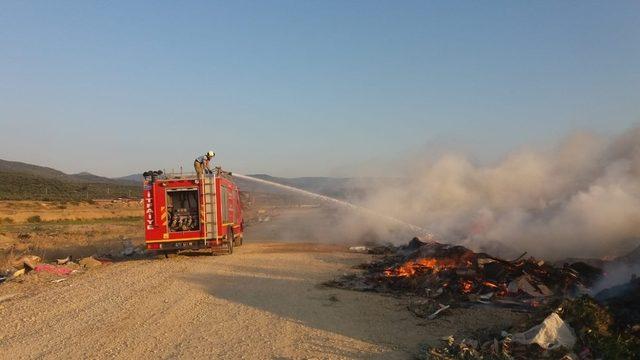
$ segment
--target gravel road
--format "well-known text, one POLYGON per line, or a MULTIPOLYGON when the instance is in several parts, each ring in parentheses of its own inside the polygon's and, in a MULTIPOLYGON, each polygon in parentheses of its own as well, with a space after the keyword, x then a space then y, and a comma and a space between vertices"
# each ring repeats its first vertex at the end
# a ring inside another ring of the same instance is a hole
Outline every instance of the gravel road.
POLYGON ((167 259, 126 261, 91 269, 59 283, 44 282, 35 287, 24 283, 7 283, 0 286, 0 295, 19 294, 13 298, 0 303, 0 358, 24 359, 37 358, 78 358, 293 359, 407 359, 417 352, 422 342, 438 343, 440 337, 447 335, 512 321, 512 315, 496 316, 496 312, 473 309, 455 311, 450 316, 432 321, 419 320, 406 311, 407 300, 370 293, 362 293, 323 287, 318 284, 350 270, 353 265, 368 260, 370 256, 345 252, 343 246, 272 243, 253 244, 247 243, 230 256, 179 256, 167 259))

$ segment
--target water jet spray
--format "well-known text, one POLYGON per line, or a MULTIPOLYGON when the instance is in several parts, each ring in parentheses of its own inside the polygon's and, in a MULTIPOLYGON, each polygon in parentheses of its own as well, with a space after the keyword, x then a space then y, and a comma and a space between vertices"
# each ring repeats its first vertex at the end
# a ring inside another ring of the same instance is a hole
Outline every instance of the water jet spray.
POLYGON ((411 224, 399 219, 386 215, 381 214, 370 209, 350 203, 346 201, 315 193, 305 190, 262 179, 236 173, 232 173, 234 177, 238 177, 243 179, 268 185, 274 187, 297 193, 329 203, 354 210, 365 215, 381 219, 409 229, 417 233, 422 240, 434 240, 434 235, 425 229, 421 227, 411 224))

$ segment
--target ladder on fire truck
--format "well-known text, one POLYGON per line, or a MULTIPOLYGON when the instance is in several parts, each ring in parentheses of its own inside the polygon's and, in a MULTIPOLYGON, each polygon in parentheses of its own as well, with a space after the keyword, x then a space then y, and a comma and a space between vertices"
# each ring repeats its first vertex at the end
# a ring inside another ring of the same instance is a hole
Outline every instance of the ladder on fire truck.
POLYGON ((204 197, 204 242, 207 246, 208 241, 212 239, 215 241, 217 238, 216 215, 215 192, 215 177, 205 175, 203 185, 204 197))

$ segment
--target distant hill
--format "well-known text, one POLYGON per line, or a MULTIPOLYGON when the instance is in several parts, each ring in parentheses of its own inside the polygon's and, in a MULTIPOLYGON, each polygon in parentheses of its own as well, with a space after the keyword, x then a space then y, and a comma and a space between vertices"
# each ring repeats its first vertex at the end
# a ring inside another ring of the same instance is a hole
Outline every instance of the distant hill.
POLYGON ((130 181, 134 182, 139 183, 143 180, 143 176, 141 172, 140 174, 134 174, 126 176, 114 178, 115 180, 126 181, 130 181))
POLYGON ((27 174, 49 178, 64 180, 72 180, 73 177, 60 171, 47 167, 40 166, 14 161, 9 161, 0 159, 0 172, 5 173, 18 173, 27 174))
POLYGON ((51 168, 13 161, 0 160, 0 200, 42 200, 71 201, 94 199, 103 199, 123 197, 138 197, 141 191, 141 183, 128 180, 112 179, 95 175, 85 172, 77 174, 68 174, 51 168))
POLYGON ((108 183, 124 185, 132 185, 140 183, 141 175, 140 178, 135 180, 120 178, 109 178, 96 175, 87 172, 83 172, 75 174, 67 174, 61 171, 52 168, 14 161, 9 161, 0 159, 0 173, 15 173, 26 174, 53 179, 57 179, 63 181, 97 183, 108 183))
MULTIPOLYGON (((74 174, 68 174, 55 169, 21 162, 0 160, 0 199, 29 199, 74 200, 92 198, 138 197, 140 191, 142 174, 136 174, 115 178, 108 178, 85 172, 74 174)), ((250 176, 332 197, 356 201, 364 197, 371 189, 381 186, 388 186, 392 184, 401 184, 401 179, 379 178, 352 178, 310 177, 288 178, 276 177, 266 174, 256 174, 250 176)), ((279 188, 239 178, 234 178, 240 189, 245 192, 278 194, 279 195, 293 195, 288 192, 279 188)))
POLYGON ((72 177, 80 181, 99 183, 108 183, 126 185, 139 185, 142 179, 141 174, 139 179, 133 180, 122 178, 109 178, 96 175, 86 172, 81 172, 81 173, 70 175, 72 177))

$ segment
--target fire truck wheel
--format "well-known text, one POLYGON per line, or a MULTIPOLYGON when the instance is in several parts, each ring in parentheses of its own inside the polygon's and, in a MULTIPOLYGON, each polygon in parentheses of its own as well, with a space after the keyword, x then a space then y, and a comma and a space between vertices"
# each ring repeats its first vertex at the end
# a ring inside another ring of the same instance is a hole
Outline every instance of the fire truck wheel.
POLYGON ((236 236, 238 237, 234 237, 234 246, 241 246, 242 244, 242 236, 236 236))
POLYGON ((232 254, 233 252, 234 241, 233 232, 230 226, 227 231, 227 242, 228 254, 232 254))

